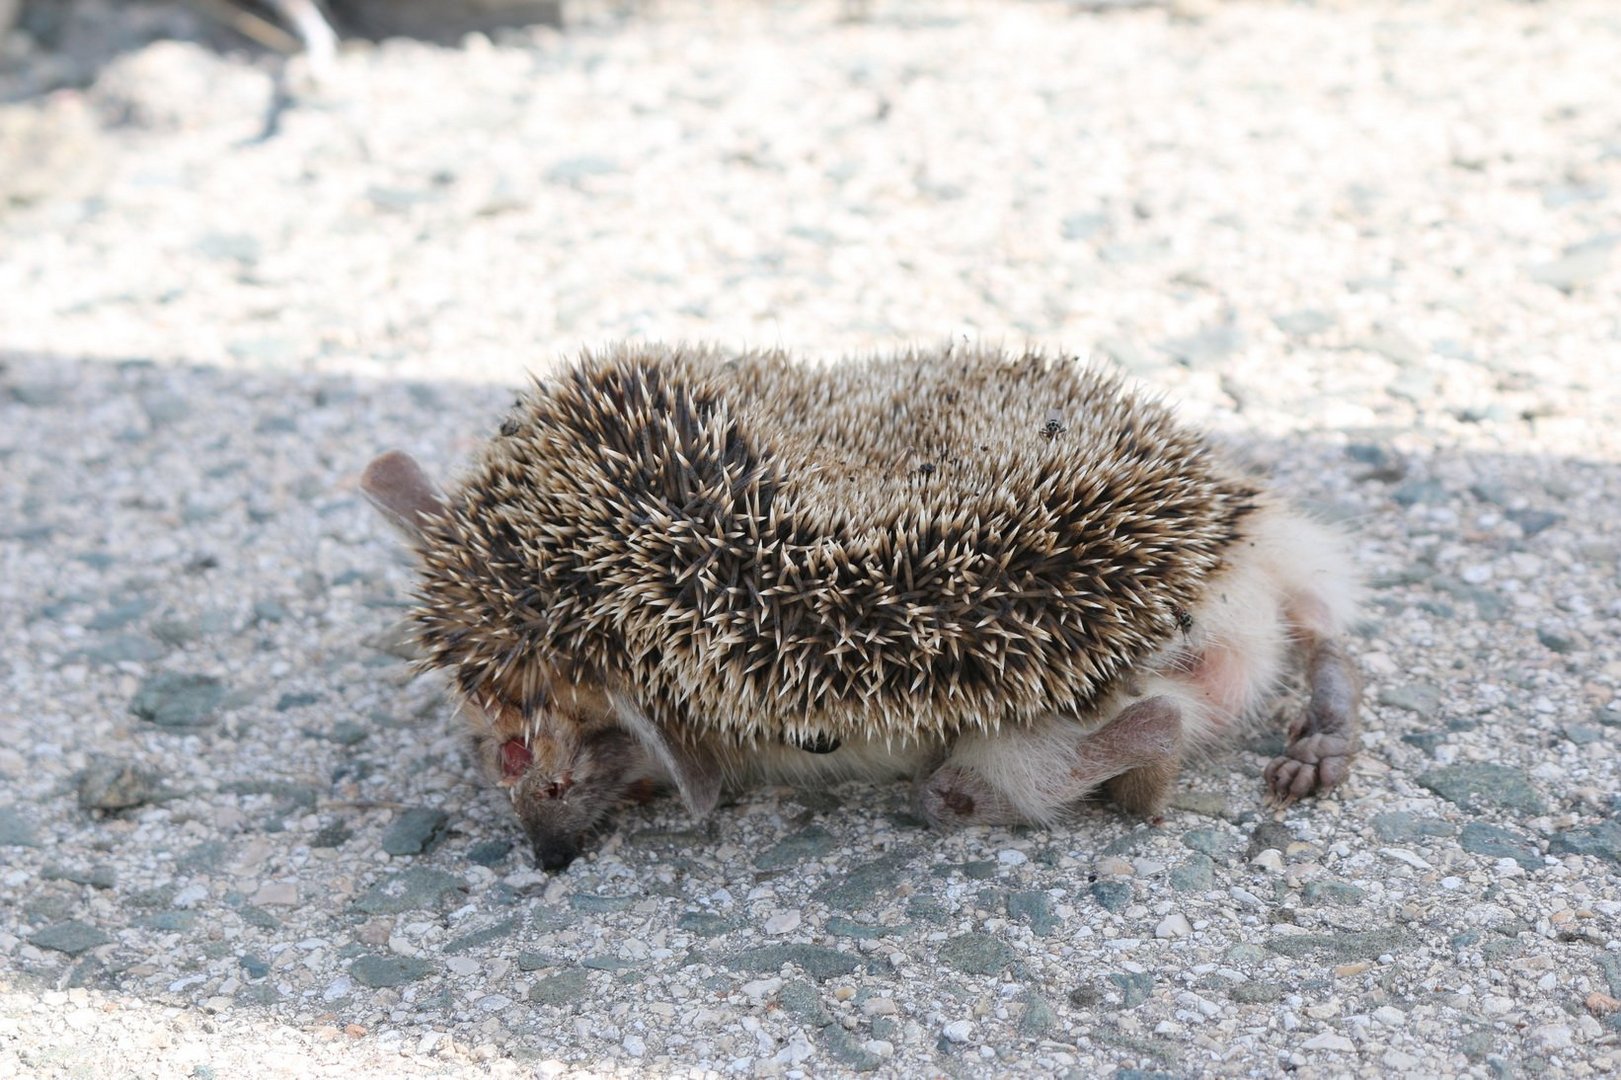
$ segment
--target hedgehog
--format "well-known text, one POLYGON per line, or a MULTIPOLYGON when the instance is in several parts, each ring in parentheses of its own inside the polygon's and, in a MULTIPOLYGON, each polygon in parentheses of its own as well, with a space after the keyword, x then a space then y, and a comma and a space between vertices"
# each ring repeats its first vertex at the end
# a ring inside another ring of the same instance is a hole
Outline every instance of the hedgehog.
POLYGON ((1286 505, 1152 398, 1076 358, 960 345, 827 363, 797 361, 783 352, 637 343, 584 354, 521 395, 462 482, 444 494, 407 453, 387 451, 364 470, 362 491, 411 541, 420 571, 410 623, 421 667, 449 673, 480 769, 509 795, 540 867, 563 869, 623 806, 671 788, 698 818, 748 784, 913 776, 919 811, 934 826, 1061 823, 1096 794, 1154 821, 1163 813, 1185 755, 1229 739, 1302 670, 1310 699, 1289 725, 1286 749, 1263 772, 1271 800, 1282 805, 1342 783, 1356 747, 1360 681, 1344 642, 1359 592, 1344 538, 1286 505))

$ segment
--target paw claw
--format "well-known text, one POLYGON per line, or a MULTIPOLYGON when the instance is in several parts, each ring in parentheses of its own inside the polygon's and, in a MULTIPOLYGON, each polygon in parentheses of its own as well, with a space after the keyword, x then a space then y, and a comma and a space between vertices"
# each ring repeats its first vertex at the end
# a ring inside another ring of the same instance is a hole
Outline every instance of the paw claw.
POLYGON ((1315 734, 1291 741, 1284 755, 1273 760, 1264 771, 1264 780, 1276 805, 1286 806, 1303 797, 1338 786, 1348 776, 1350 759, 1355 750, 1354 738, 1339 734, 1315 734))

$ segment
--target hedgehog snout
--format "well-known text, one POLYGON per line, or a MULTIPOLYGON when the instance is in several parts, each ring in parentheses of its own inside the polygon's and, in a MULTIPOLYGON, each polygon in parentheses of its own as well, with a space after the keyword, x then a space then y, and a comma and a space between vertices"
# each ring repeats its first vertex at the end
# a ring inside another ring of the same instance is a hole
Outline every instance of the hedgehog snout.
POLYGON ((545 871, 562 871, 579 855, 579 844, 565 838, 549 836, 531 836, 531 843, 536 862, 545 871))

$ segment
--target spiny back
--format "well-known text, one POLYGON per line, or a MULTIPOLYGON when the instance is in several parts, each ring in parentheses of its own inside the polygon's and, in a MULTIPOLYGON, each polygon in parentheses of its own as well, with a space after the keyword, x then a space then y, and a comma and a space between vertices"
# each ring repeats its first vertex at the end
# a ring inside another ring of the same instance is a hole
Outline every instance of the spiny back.
POLYGON ((673 733, 728 732, 741 738, 912 737, 1022 723, 1055 711, 1080 717, 1121 671, 1174 634, 1254 509, 1256 495, 1162 408, 1074 361, 960 348, 813 366, 774 352, 727 354, 701 349, 636 345, 585 358, 525 395, 424 541, 425 571, 416 618, 430 664, 455 668, 465 690, 502 687, 517 705, 545 670, 626 690, 673 733))

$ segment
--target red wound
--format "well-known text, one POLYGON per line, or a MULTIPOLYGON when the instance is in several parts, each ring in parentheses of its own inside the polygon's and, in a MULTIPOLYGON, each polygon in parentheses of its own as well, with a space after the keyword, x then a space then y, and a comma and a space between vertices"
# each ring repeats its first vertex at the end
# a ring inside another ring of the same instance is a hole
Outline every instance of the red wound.
POLYGON ((533 755, 529 747, 518 739, 511 739, 504 743, 501 749, 503 775, 508 778, 517 778, 527 770, 533 761, 533 755))

